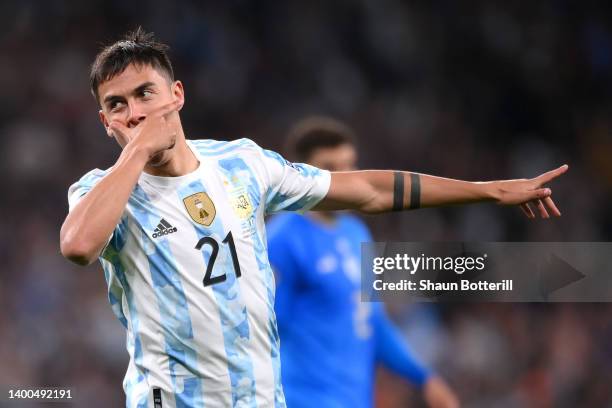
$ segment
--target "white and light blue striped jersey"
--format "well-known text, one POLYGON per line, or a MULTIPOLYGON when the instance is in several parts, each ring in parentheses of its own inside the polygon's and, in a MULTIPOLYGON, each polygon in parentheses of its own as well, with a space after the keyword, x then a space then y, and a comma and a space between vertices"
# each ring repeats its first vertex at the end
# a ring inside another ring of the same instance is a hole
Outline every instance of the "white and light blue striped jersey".
MULTIPOLYGON (((264 217, 268 213, 284 210, 306 211, 326 196, 330 183, 330 173, 308 165, 290 163, 274 152, 263 149, 247 138, 230 142, 208 140, 186 141, 200 162, 193 173, 178 177, 157 177, 143 172, 130 197, 121 219, 100 258, 108 285, 108 297, 114 312, 127 330, 127 344, 130 360, 124 383, 127 407, 154 407, 154 397, 161 397, 163 407, 285 407, 285 401, 280 378, 279 342, 274 311, 275 279, 268 261, 264 217)), ((69 188, 69 204, 71 209, 108 171, 94 169, 69 188)))

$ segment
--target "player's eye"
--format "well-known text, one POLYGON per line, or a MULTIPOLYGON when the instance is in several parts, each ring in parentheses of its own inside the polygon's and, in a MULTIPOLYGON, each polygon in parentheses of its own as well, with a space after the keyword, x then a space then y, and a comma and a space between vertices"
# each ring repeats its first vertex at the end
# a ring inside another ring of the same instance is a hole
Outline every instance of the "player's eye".
POLYGON ((146 99, 150 98, 153 94, 152 90, 146 89, 141 92, 141 96, 146 99))
POLYGON ((120 110, 124 105, 123 102, 119 101, 114 101, 110 103, 109 108, 111 112, 116 112, 120 110))

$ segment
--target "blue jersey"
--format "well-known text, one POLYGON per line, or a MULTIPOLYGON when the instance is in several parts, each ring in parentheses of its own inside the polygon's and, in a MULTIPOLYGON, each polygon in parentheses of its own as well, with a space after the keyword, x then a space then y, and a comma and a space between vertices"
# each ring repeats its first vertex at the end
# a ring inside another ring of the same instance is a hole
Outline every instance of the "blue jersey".
MULTIPOLYGON (((130 196, 121 218, 100 257, 108 285, 108 296, 113 310, 127 331, 127 345, 130 361, 124 381, 126 404, 129 408, 154 407, 154 399, 162 398, 164 407, 285 407, 280 378, 278 339, 274 311, 274 277, 267 259, 264 214, 282 210, 308 210, 326 195, 330 181, 330 173, 307 165, 289 163, 276 153, 261 148, 247 138, 231 142, 207 140, 188 141, 188 145, 199 161, 199 167, 191 173, 178 177, 158 177, 143 172, 130 196)), ((69 188, 69 202, 71 210, 109 171, 95 169, 69 188)))
POLYGON ((356 216, 340 214, 332 225, 324 224, 311 218, 295 214, 282 214, 273 218, 268 225, 269 258, 276 275, 277 286, 275 307, 281 342, 282 380, 288 405, 293 408, 310 407, 324 408, 341 407, 371 407, 376 363, 380 362, 417 385, 423 385, 430 373, 415 361, 398 331, 388 320, 381 303, 362 302, 360 298, 360 259, 361 243, 371 239, 368 229, 356 216))

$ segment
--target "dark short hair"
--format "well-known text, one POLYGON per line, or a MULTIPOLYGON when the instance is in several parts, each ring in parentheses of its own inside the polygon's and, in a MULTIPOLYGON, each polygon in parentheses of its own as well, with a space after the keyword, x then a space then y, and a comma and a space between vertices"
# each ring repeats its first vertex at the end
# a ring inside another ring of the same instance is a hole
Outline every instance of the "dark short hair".
POLYGON ((168 46, 162 43, 155 41, 153 33, 148 33, 139 26, 136 30, 129 32, 120 40, 110 45, 104 47, 97 55, 91 67, 90 78, 91 91, 97 102, 99 98, 98 89, 100 84, 111 79, 120 74, 131 64, 141 65, 149 65, 167 76, 170 81, 174 81, 174 75, 171 63, 167 54, 168 46))
POLYGON ((340 121, 329 117, 317 116, 306 118, 296 123, 289 132, 285 146, 286 153, 293 160, 307 163, 316 149, 325 148, 334 148, 344 144, 355 145, 355 137, 352 131, 347 125, 340 121))

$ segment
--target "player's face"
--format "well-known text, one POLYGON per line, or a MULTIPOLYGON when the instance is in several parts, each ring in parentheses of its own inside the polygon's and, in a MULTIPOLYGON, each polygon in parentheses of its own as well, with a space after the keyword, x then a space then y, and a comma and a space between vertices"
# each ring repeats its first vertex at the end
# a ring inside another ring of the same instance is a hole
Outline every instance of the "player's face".
MULTIPOLYGON (((122 148, 126 146, 129 141, 120 135, 116 135, 109 130, 109 124, 113 121, 117 121, 129 128, 134 128, 144 121, 149 113, 177 99, 185 99, 181 81, 171 81, 164 75, 149 65, 137 65, 131 64, 120 74, 101 84, 98 89, 99 99, 101 105, 100 118, 106 129, 109 136, 114 137, 122 148)), ((168 157, 171 151, 167 150, 152 158, 148 165, 158 166, 168 161, 168 157)))
POLYGON ((330 148, 319 148, 314 150, 309 158, 308 162, 316 167, 331 171, 351 171, 356 169, 357 157, 357 153, 355 147, 350 144, 342 144, 338 146, 330 148))

